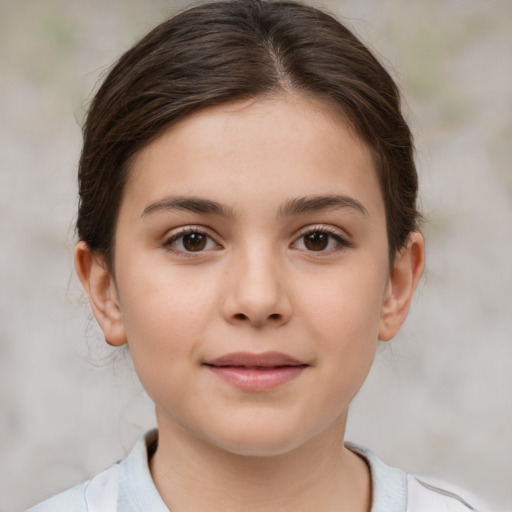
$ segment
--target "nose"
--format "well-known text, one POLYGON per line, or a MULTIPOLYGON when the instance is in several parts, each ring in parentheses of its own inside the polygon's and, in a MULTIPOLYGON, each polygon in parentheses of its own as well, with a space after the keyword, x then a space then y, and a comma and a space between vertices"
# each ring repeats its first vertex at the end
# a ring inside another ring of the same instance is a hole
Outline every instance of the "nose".
POLYGON ((231 262, 228 279, 229 285, 222 307, 223 315, 228 322, 232 323, 252 325, 259 328, 266 326, 277 327, 287 323, 293 314, 289 296, 285 269, 280 264, 278 257, 269 253, 264 255, 262 250, 255 250, 250 252, 246 251, 231 262))

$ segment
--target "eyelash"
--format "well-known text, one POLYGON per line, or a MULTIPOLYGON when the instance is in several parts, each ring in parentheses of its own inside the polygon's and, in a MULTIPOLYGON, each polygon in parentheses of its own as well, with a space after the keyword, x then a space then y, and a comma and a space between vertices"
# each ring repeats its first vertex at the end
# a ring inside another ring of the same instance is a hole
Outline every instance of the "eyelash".
MULTIPOLYGON (((200 235, 206 238, 206 245, 212 242, 217 249, 221 247, 214 239, 204 228, 200 227, 189 226, 181 229, 177 232, 172 234, 170 237, 166 238, 163 244, 164 248, 169 251, 178 255, 188 257, 192 257, 205 252, 204 247, 197 251, 189 250, 185 248, 178 249, 173 245, 181 239, 183 244, 183 238, 188 235, 200 235)), ((205 250, 211 250, 211 247, 205 250)))
MULTIPOLYGON (((291 248, 301 250, 319 256, 344 250, 351 247, 351 243, 344 238, 338 231, 322 225, 309 227, 303 230, 299 236, 294 240, 290 246, 291 248), (314 234, 327 235, 327 247, 334 239, 336 247, 313 249, 307 249, 304 242, 305 238, 314 234), (295 247, 301 241, 303 241, 304 248, 295 247)), ((210 250, 215 249, 207 246, 213 242, 216 249, 222 248, 207 231, 202 227, 189 226, 181 229, 172 235, 164 241, 163 245, 165 249, 181 256, 189 257, 193 257, 210 250), (199 235, 204 237, 204 246, 200 247, 197 251, 187 249, 183 247, 179 249, 173 246, 181 239, 183 245, 183 238, 188 235, 199 235)))
POLYGON ((300 241, 304 241, 306 236, 314 234, 318 234, 327 235, 328 237, 327 243, 330 244, 333 239, 337 245, 328 249, 315 250, 306 248, 302 249, 314 255, 319 256, 345 250, 346 249, 351 247, 352 245, 347 239, 340 235, 339 231, 329 227, 323 225, 317 226, 309 227, 303 231, 295 241, 291 245, 292 247, 300 241))

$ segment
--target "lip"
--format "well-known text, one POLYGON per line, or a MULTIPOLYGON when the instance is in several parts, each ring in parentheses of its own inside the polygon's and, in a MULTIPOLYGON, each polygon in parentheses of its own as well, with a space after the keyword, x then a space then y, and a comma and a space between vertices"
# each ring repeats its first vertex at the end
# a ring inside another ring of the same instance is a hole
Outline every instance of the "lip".
POLYGON ((236 352, 205 362, 204 366, 225 381, 238 388, 247 391, 263 391, 276 388, 298 377, 310 365, 288 355, 277 352, 254 353, 242 352, 236 352))

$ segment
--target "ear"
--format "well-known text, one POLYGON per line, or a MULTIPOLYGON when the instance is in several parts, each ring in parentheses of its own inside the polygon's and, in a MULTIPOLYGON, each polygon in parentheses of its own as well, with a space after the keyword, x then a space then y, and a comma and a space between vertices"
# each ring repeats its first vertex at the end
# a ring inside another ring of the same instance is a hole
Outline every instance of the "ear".
POLYGON ((97 254, 93 254, 85 242, 79 241, 75 248, 75 267, 79 278, 87 294, 95 316, 105 336, 107 343, 114 346, 120 346, 126 343, 126 338, 117 290, 114 278, 109 271, 103 257, 97 254))
POLYGON ((424 250, 424 239, 422 234, 418 232, 414 232, 409 235, 407 243, 403 249, 397 253, 389 279, 385 294, 381 316, 379 330, 379 339, 382 341, 388 341, 394 337, 405 320, 407 316, 414 292, 421 276, 423 272, 425 259, 424 250))

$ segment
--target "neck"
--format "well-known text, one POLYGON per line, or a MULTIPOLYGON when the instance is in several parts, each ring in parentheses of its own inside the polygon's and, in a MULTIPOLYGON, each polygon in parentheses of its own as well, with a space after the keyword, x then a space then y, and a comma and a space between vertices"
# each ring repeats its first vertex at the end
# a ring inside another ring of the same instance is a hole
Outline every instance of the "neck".
POLYGON ((366 512, 370 510, 371 487, 368 467, 362 459, 343 446, 345 418, 340 419, 339 424, 298 447, 283 454, 271 456, 250 456, 236 454, 197 438, 168 419, 159 418, 159 435, 158 448, 150 463, 153 480, 164 502, 174 512, 201 510, 229 512, 242 510, 250 512, 299 512, 315 510, 331 510, 357 512, 366 512))

